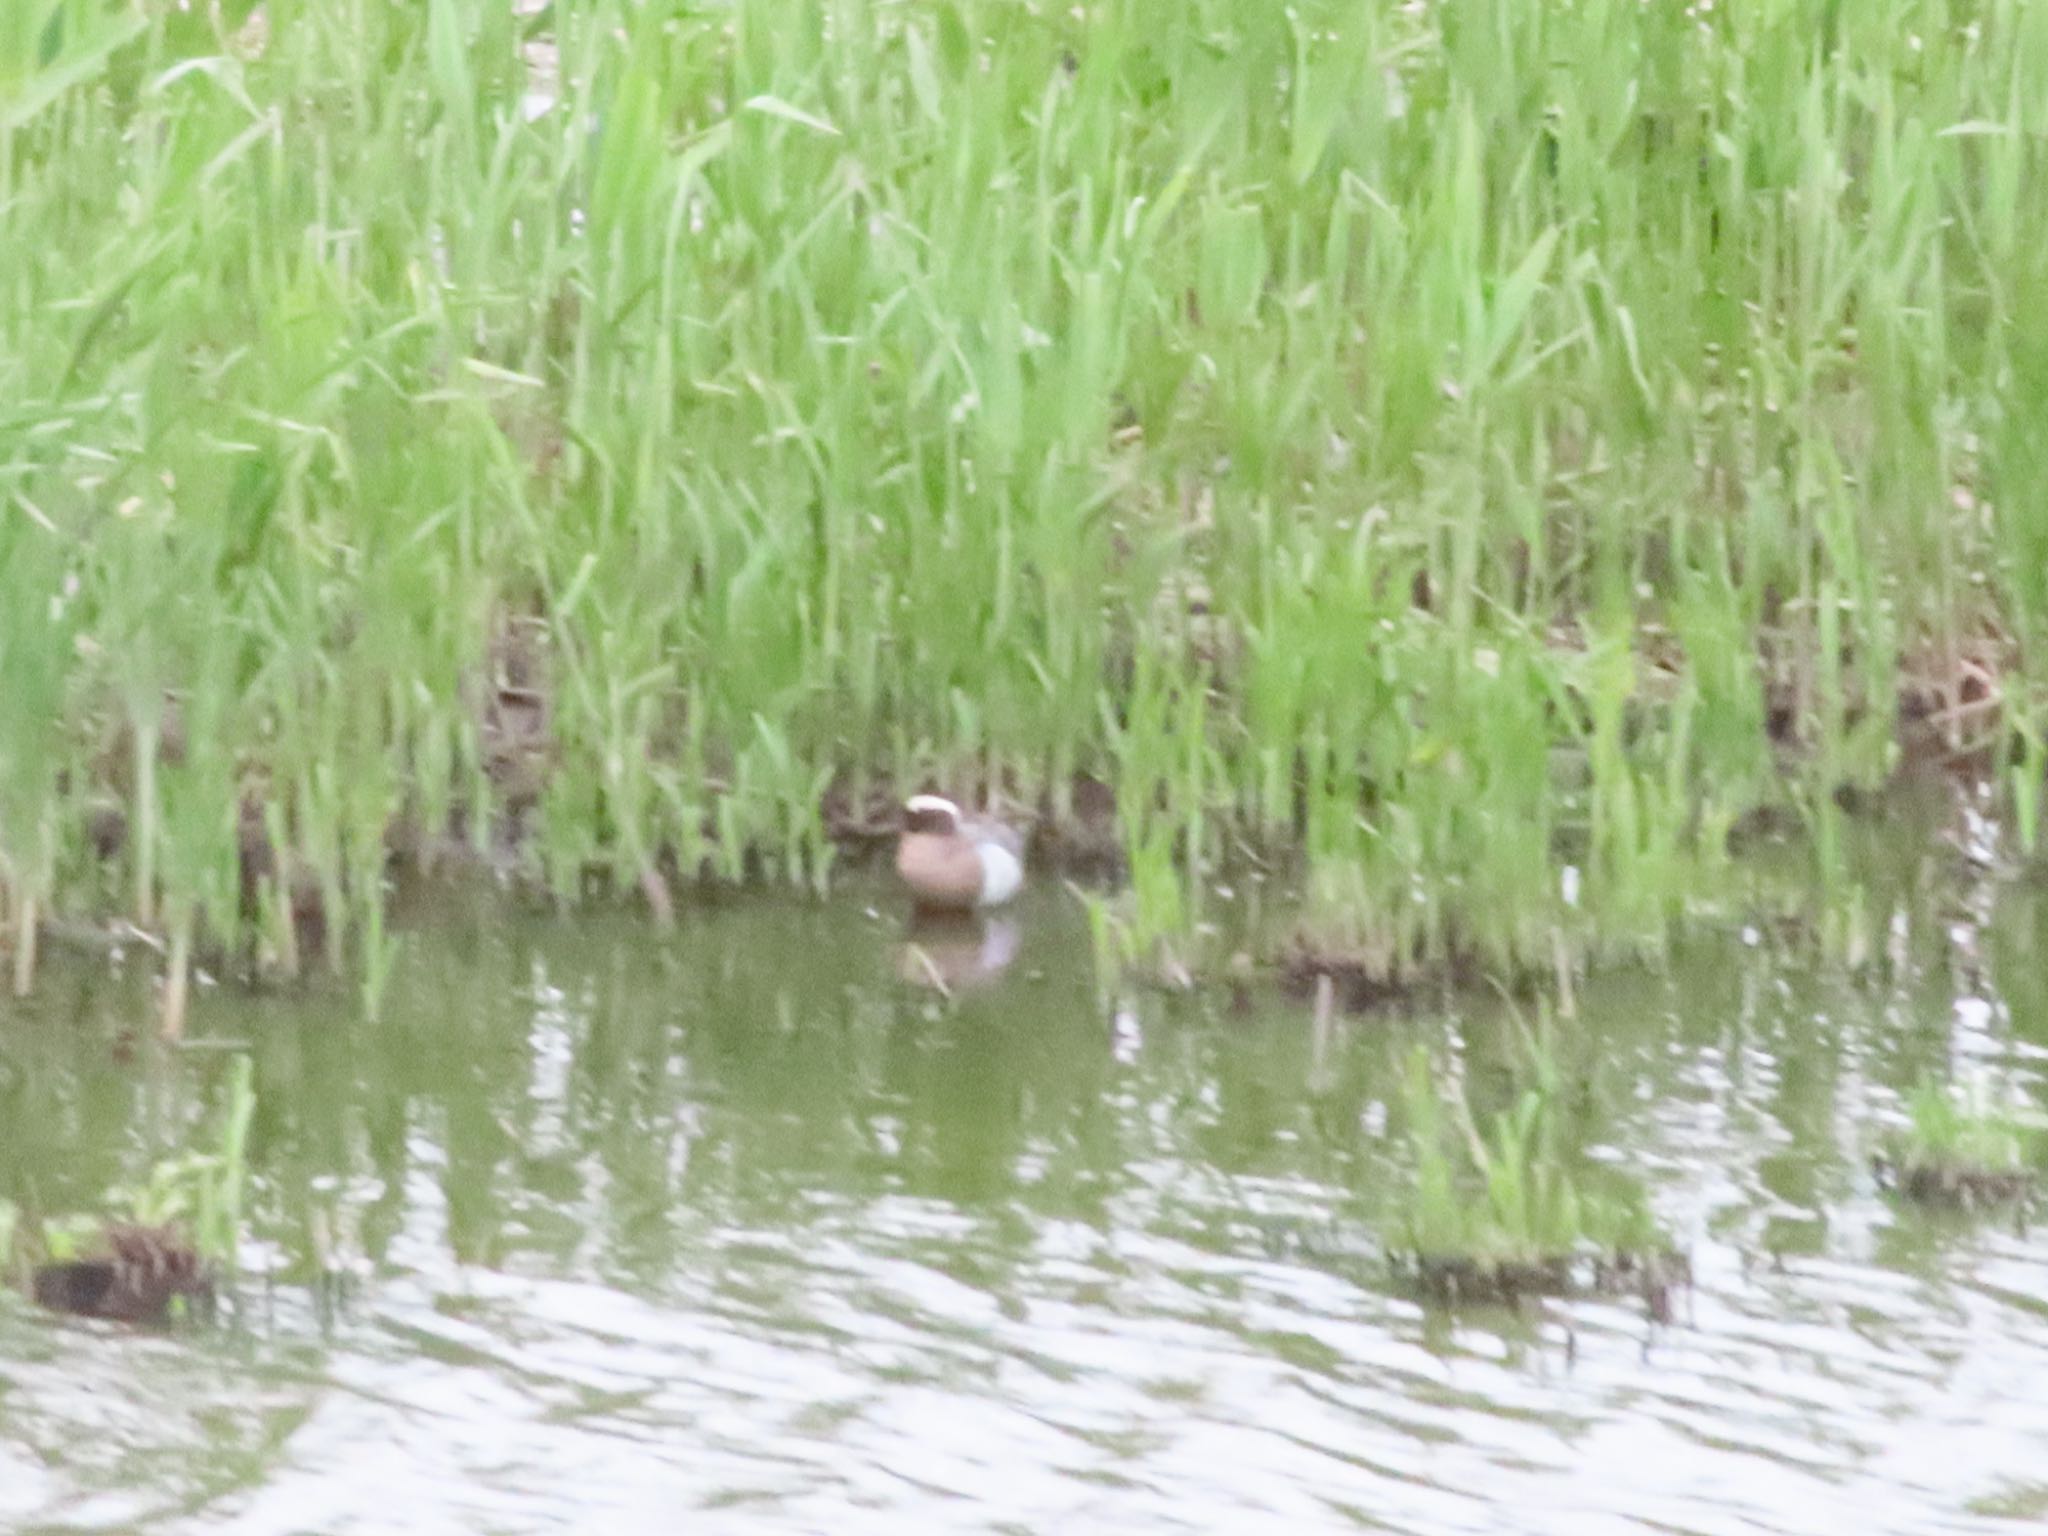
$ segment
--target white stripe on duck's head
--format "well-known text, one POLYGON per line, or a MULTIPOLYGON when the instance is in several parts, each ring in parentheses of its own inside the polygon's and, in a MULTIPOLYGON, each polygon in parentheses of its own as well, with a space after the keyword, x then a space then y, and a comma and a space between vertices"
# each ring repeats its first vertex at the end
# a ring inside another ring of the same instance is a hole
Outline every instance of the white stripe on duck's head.
POLYGON ((904 833, 943 836, 957 835, 961 830, 963 818, 959 806, 951 800, 935 794, 916 794, 905 801, 903 825, 904 833))

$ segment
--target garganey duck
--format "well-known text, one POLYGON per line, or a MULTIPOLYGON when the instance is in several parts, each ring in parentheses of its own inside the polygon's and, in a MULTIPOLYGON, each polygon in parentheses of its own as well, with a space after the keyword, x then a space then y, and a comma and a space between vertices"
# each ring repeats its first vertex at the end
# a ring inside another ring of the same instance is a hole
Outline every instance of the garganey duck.
POLYGON ((951 799, 922 793, 906 801, 902 834, 896 856, 896 869, 920 908, 930 911, 968 911, 1000 905, 1015 895, 1023 883, 1023 838, 1017 830, 986 817, 966 817, 951 799))

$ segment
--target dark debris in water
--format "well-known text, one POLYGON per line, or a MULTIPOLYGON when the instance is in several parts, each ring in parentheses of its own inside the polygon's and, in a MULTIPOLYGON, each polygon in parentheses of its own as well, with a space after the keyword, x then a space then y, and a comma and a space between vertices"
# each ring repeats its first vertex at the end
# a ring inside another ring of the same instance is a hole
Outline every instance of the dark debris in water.
POLYGON ((1557 1255, 1528 1260, 1496 1260, 1454 1255, 1409 1255, 1396 1260, 1397 1271, 1429 1300, 1452 1306, 1463 1304, 1516 1306, 1537 1297, 1641 1296, 1655 1321, 1668 1322, 1673 1317, 1672 1294, 1692 1285, 1690 1259, 1676 1251, 1591 1256, 1557 1255))
POLYGON ((1414 987, 1387 975, 1384 969, 1364 959, 1338 954, 1297 939, 1281 957, 1278 969, 1282 985, 1290 995, 1302 998, 1318 996, 1327 979, 1336 1005, 1348 1012, 1366 1012, 1398 1005, 1412 998, 1414 987))
POLYGON ((175 1227, 112 1223, 103 1232, 107 1253, 93 1258, 47 1263, 37 1266, 33 1274, 33 1294, 37 1303, 53 1310, 80 1316, 134 1323, 159 1323, 167 1320, 177 1302, 203 1306, 213 1299, 214 1283, 211 1267, 175 1227))
POLYGON ((1969 1210, 2010 1204, 2028 1199, 2036 1188, 2036 1176, 2030 1168, 1992 1168, 1960 1163, 1918 1161, 1898 1162, 1881 1155, 1872 1159, 1873 1170, 1881 1186, 1906 1198, 1925 1205, 1969 1210))

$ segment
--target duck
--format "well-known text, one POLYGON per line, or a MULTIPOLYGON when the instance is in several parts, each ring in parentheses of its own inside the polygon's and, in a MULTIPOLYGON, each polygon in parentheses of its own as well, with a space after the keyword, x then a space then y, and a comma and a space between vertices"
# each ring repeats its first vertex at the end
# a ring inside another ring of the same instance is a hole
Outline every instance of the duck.
POLYGON ((1024 877, 1024 839, 1018 830, 989 817, 967 817, 954 801, 935 794, 918 794, 906 801, 895 864, 898 876, 909 889, 918 908, 928 912, 971 912, 1004 904, 1020 891, 1024 877))

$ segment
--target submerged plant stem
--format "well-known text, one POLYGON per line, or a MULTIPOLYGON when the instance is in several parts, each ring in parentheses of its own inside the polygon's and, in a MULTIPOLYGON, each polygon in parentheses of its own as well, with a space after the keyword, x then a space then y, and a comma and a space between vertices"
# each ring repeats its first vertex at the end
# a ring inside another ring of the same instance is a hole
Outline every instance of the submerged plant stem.
POLYGON ((16 997, 26 997, 32 992, 36 967, 40 927, 37 901, 33 895, 24 893, 18 898, 14 915, 15 949, 12 970, 13 989, 16 997))
POLYGON ((173 924, 166 961, 160 1017, 160 1035, 165 1041, 176 1042, 183 1038, 188 1012, 192 946, 192 922, 189 916, 181 915, 173 924))

